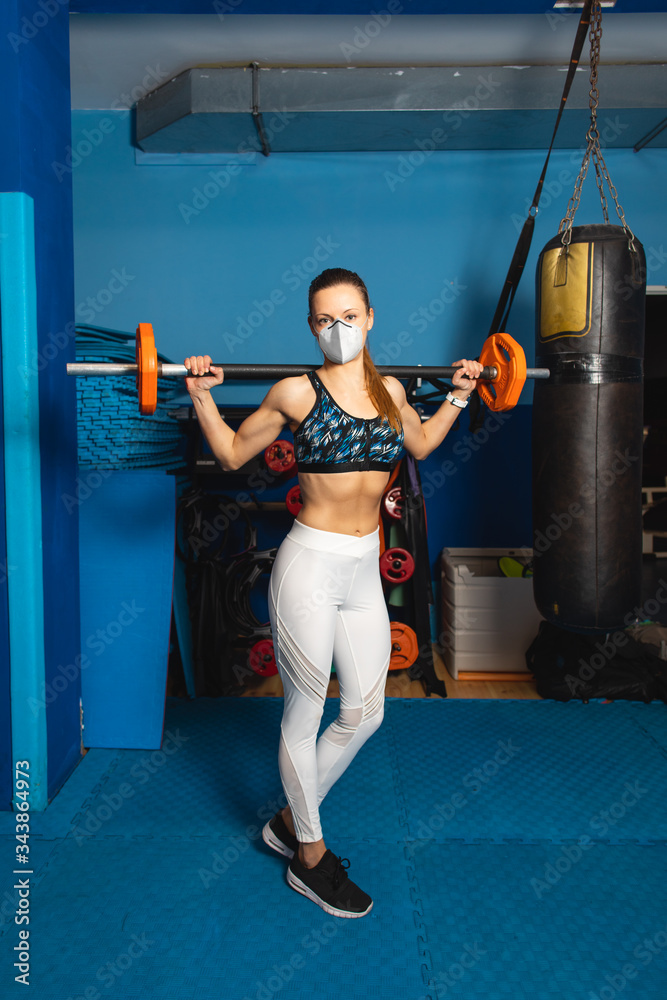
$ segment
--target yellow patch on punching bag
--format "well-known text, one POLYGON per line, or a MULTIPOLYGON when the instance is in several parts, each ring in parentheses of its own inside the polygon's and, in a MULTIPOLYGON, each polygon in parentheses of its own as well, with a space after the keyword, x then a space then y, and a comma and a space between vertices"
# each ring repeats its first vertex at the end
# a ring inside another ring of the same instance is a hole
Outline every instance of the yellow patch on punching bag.
POLYGON ((594 243, 578 243, 570 246, 566 254, 561 246, 545 252, 541 260, 539 313, 540 317, 539 340, 543 342, 565 337, 582 337, 589 333, 591 326, 591 312, 593 285, 593 265, 594 243))

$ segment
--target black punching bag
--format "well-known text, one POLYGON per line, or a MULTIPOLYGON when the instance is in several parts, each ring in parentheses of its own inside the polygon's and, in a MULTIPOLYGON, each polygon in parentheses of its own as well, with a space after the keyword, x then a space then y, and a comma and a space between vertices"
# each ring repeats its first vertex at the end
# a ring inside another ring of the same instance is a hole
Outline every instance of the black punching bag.
POLYGON ((554 624, 577 631, 611 631, 628 625, 641 601, 642 552, 641 475, 643 432, 643 355, 646 270, 643 246, 621 226, 601 224, 572 227, 569 248, 564 248, 560 234, 547 243, 538 260, 536 286, 536 366, 550 369, 550 378, 535 382, 532 437, 533 493, 534 599, 542 616, 554 624))

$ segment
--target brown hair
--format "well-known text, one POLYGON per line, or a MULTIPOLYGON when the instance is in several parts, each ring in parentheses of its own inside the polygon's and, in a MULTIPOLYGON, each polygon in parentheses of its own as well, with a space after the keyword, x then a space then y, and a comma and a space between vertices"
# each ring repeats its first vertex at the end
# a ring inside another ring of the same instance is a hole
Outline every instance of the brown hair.
MULTIPOLYGON (((363 360, 366 390, 383 421, 387 421, 395 431, 400 432, 402 426, 398 409, 384 383, 372 360, 366 343, 363 350, 363 360)), ((359 292, 364 301, 368 313, 370 309, 369 295, 365 284, 357 273, 341 268, 330 268, 325 270, 311 282, 308 297, 310 314, 312 318, 313 299, 316 293, 324 289, 344 285, 351 285, 359 292)))

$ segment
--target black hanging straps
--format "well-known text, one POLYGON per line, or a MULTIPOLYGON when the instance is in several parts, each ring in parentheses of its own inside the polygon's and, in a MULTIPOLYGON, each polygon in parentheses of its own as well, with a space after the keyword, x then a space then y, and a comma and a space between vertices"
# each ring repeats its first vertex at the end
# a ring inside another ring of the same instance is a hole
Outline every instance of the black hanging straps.
POLYGON ((546 158, 525 223, 519 236, 489 331, 489 336, 505 329, 515 294, 528 256, 534 229, 535 219, 551 153, 562 116, 579 61, 591 19, 591 10, 595 0, 585 0, 574 43, 564 87, 551 141, 546 158))

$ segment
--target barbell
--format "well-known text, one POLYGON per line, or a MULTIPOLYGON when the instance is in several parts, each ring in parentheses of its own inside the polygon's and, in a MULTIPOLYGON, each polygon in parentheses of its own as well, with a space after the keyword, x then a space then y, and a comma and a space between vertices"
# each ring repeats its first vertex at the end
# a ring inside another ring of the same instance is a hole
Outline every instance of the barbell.
MULTIPOLYGON (((508 333, 496 333, 485 341, 479 360, 484 367, 479 379, 478 392, 488 407, 495 411, 509 410, 516 405, 526 379, 547 379, 551 375, 548 368, 527 369, 524 350, 508 333)), ((67 364, 67 374, 77 376, 104 376, 135 375, 138 393, 140 414, 147 415, 154 413, 157 406, 157 381, 159 377, 196 377, 184 365, 159 362, 152 325, 140 322, 136 332, 136 363, 73 362, 67 364)), ((273 364, 221 364, 213 366, 223 369, 225 379, 258 380, 269 380, 305 374, 316 369, 319 365, 273 364)), ((400 379, 417 377, 425 380, 451 378, 460 366, 376 366, 380 375, 392 375, 400 379)))

